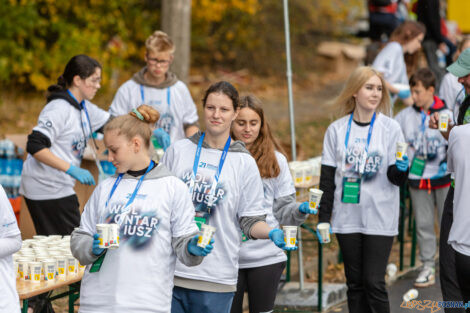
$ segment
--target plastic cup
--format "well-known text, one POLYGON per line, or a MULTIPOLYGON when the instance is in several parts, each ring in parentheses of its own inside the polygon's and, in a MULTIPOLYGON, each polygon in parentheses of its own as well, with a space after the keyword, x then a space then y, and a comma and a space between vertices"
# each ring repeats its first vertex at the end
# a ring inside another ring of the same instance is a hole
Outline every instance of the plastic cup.
POLYGON ((48 238, 50 241, 57 241, 62 239, 62 235, 49 235, 48 238))
POLYGON ((68 258, 64 256, 57 256, 55 258, 57 262, 57 270, 58 278, 61 279, 66 279, 67 271, 67 262, 68 258))
POLYGON ((393 263, 389 263, 386 268, 386 272, 389 278, 394 278, 397 272, 397 266, 393 263))
POLYGON ((315 210, 317 210, 319 204, 323 193, 324 192, 319 189, 313 188, 310 188, 309 191, 309 208, 315 210))
POLYGON ((17 260, 18 264, 18 270, 19 278, 24 281, 28 280, 29 278, 29 262, 34 261, 34 259, 32 260, 28 258, 21 258, 17 260))
POLYGON ((99 244, 99 248, 108 248, 109 244, 109 236, 108 225, 110 224, 97 224, 96 227, 99 238, 100 243, 99 244))
POLYGON ((319 223, 317 226, 317 230, 318 230, 323 240, 323 243, 328 243, 331 241, 330 234, 330 224, 328 223, 319 223))
POLYGON ((46 238, 49 236, 41 235, 34 235, 33 238, 35 240, 41 240, 46 238))
POLYGON ((66 255, 67 259, 67 263, 68 267, 67 274, 68 275, 74 276, 78 274, 78 260, 73 257, 73 255, 69 254, 71 255, 66 255))
POLYGON ((216 228, 212 226, 204 224, 202 224, 201 227, 201 234, 198 240, 197 245, 198 246, 204 248, 209 244, 212 237, 216 230, 216 228))
POLYGON ((119 226, 120 225, 112 223, 114 224, 108 224, 108 235, 109 249, 117 249, 119 246, 119 226))
POLYGON ((403 300, 406 302, 413 300, 417 298, 419 294, 418 290, 414 289, 409 289, 403 296, 403 300))
POLYGON ((314 169, 313 168, 310 164, 306 164, 302 166, 302 168, 304 173, 303 175, 304 179, 307 184, 310 184, 313 178, 314 169))
POLYGON ((438 126, 439 131, 443 131, 444 132, 448 130, 449 114, 447 113, 440 113, 439 116, 439 128, 438 126))
POLYGON ((298 226, 283 226, 284 236, 284 240, 286 244, 285 248, 286 247, 292 247, 290 248, 296 247, 297 227, 298 226))
POLYGON ((393 85, 392 83, 392 86, 400 91, 405 90, 410 90, 410 86, 407 84, 398 83, 394 83, 393 85))
POLYGON ((43 269, 42 264, 43 263, 34 261, 35 262, 29 262, 28 267, 29 265, 30 277, 30 281, 33 283, 41 283, 42 267, 43 269))
POLYGON ((408 144, 404 142, 397 142, 396 147, 396 160, 403 160, 403 156, 406 155, 408 144))
POLYGON ((52 258, 44 260, 42 262, 44 270, 44 277, 45 281, 52 282, 55 280, 57 268, 57 263, 55 259, 50 259, 52 258))

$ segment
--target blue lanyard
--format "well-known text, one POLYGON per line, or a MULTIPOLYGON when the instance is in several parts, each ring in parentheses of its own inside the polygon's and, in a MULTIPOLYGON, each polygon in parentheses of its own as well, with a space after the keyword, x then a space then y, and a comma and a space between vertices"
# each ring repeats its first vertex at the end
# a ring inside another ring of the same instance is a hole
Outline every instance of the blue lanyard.
POLYGON ((424 135, 426 128, 425 121, 426 123, 427 114, 422 110, 420 111, 421 117, 421 131, 423 135, 424 135))
MULTIPOLYGON (((376 113, 374 112, 369 128, 366 146, 365 147, 365 151, 366 155, 367 155, 370 143, 372 132, 374 124, 376 117, 376 113)), ((351 128, 353 117, 353 113, 351 113, 350 116, 348 124, 348 126, 345 141, 345 149, 347 153, 348 144, 351 128)))
MULTIPOLYGON (((146 171, 144 175, 142 175, 137 184, 135 189, 133 193, 129 199, 125 207, 129 206, 134 200, 137 194, 137 193, 141 186, 144 179, 147 174, 154 166, 154 162, 155 161, 151 160, 150 164, 146 171)), ((117 187, 121 181, 124 174, 125 173, 122 173, 118 175, 109 195, 105 205, 107 208, 109 201, 113 195, 117 187)))
MULTIPOLYGON (((88 122, 89 130, 90 128, 90 133, 88 137, 90 137, 91 137, 93 132, 92 129, 91 123, 87 109, 85 103, 85 101, 83 100, 80 102, 78 102, 78 101, 75 97, 70 91, 71 90, 67 90, 68 94, 78 103, 79 103, 80 108, 84 110, 88 122)), ((84 133, 85 137, 87 137, 86 135, 85 135, 84 133)))
MULTIPOLYGON (((211 193, 215 193, 215 188, 217 185, 226 157, 227 156, 231 141, 231 137, 229 136, 224 147, 219 163, 218 169, 217 170, 212 187, 210 191, 211 193)), ((193 171, 190 184, 190 191, 192 195, 194 182, 195 181, 197 172, 198 170, 199 161, 201 153, 203 141, 206 133, 202 133, 198 143, 193 166, 193 171)))
MULTIPOLYGON (((170 106, 170 101, 171 97, 170 88, 169 86, 167 89, 167 98, 168 112, 169 114, 170 106)), ((145 104, 145 100, 144 87, 143 85, 140 85, 140 89, 142 104, 145 104)))

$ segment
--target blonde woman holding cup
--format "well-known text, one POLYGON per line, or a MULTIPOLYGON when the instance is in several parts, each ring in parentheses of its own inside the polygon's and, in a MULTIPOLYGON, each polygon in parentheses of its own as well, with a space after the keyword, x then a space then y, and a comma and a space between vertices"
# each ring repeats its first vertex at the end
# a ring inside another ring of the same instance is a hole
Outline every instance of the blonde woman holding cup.
MULTIPOLYGON (((240 99, 240 111, 232 126, 232 138, 242 141, 255 159, 262 178, 264 193, 264 199, 265 207, 269 207, 270 211, 267 215, 266 221, 272 227, 279 227, 279 224, 286 225, 295 225, 293 228, 303 223, 308 214, 316 214, 316 210, 310 209, 308 201, 301 204, 296 203, 294 184, 289 170, 288 163, 282 148, 272 134, 269 126, 264 116, 264 112, 261 106, 261 101, 251 94, 240 99)), ((284 252, 272 242, 267 240, 244 240, 239 253, 239 265, 237 289, 232 306, 231 313, 243 313, 242 309, 244 293, 248 292, 250 312, 270 312, 273 308, 278 286, 281 275, 285 267, 287 258, 284 252)))
POLYGON ((324 193, 320 203, 319 223, 331 223, 331 231, 336 234, 344 258, 349 312, 377 312, 386 313, 391 311, 385 285, 385 272, 394 236, 398 234, 399 198, 399 186, 407 179, 408 159, 396 160, 396 144, 405 140, 397 122, 387 116, 390 111, 390 102, 385 81, 380 73, 370 67, 358 67, 351 75, 335 103, 341 109, 344 116, 331 124, 328 128, 324 138, 320 184, 320 188, 324 193))
POLYGON ((144 312, 169 313, 171 305, 171 295, 176 259, 188 266, 194 266, 201 263, 204 256, 211 252, 213 245, 208 245, 204 248, 198 247, 197 242, 199 238, 197 226, 194 221, 194 211, 187 187, 162 164, 156 164, 149 156, 150 137, 152 133, 151 126, 158 120, 159 114, 154 108, 143 106, 131 115, 124 115, 115 118, 104 126, 104 142, 108 152, 108 159, 116 168, 117 174, 105 180, 97 186, 85 207, 79 227, 72 233, 71 248, 73 255, 84 265, 88 265, 81 283, 80 308, 79 312, 144 312), (119 247, 112 250, 99 248, 98 224, 119 225, 119 247))

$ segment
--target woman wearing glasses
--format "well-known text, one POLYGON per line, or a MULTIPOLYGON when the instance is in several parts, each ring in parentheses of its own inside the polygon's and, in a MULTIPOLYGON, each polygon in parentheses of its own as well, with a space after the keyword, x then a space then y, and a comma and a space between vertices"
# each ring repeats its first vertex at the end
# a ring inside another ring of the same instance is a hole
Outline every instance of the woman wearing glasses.
POLYGON ((20 192, 24 197, 36 229, 37 234, 44 235, 58 234, 63 235, 70 234, 74 228, 79 226, 80 218, 78 199, 74 191, 75 179, 84 184, 91 185, 95 184, 93 177, 87 170, 80 168, 81 160, 88 140, 92 133, 102 128, 109 118, 109 114, 89 101, 93 98, 100 87, 101 75, 101 66, 96 60, 85 55, 75 55, 67 64, 56 85, 52 85, 48 88, 47 103, 38 118, 38 123, 28 137, 27 148, 28 155, 23 167, 20 192))
POLYGON ((197 110, 189 91, 185 84, 177 78, 175 74, 169 71, 175 49, 173 42, 167 34, 161 31, 155 31, 146 41, 146 53, 145 57, 146 65, 129 80, 122 85, 118 90, 109 109, 112 116, 123 115, 143 104, 151 106, 160 113, 160 118, 156 124, 156 128, 153 133, 161 147, 165 150, 172 142, 194 135, 198 130, 198 119, 197 110))

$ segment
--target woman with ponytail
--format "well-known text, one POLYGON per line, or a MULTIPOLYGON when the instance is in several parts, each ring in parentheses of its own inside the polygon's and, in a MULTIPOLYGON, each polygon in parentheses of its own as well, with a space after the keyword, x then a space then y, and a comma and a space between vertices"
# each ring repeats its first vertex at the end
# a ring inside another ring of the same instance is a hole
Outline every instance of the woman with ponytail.
POLYGON ((79 225, 80 217, 78 199, 74 191, 75 179, 84 184, 91 185, 95 184, 93 177, 88 170, 79 168, 87 142, 92 133, 102 128, 109 118, 109 114, 90 102, 100 87, 101 75, 101 65, 94 59, 85 55, 76 55, 70 59, 57 83, 48 88, 47 103, 39 116, 38 123, 28 137, 27 148, 28 155, 23 167, 20 192, 24 197, 38 235, 46 235, 58 234, 63 235, 69 234, 79 225))
POLYGON ((194 266, 201 263, 204 256, 212 251, 211 243, 204 248, 196 246, 199 238, 197 225, 194 220, 194 210, 187 187, 162 164, 156 164, 149 156, 150 138, 152 134, 151 126, 157 122, 159 115, 156 110, 148 106, 143 106, 133 113, 114 118, 104 128, 104 143, 109 152, 108 159, 117 168, 117 174, 105 180, 97 186, 87 204, 81 217, 80 227, 72 233, 71 244, 72 252, 81 264, 88 265, 81 283, 80 312, 143 312, 166 313, 170 312, 174 272, 176 259, 187 266, 194 266), (119 224, 119 248, 112 250, 100 249, 96 224, 119 224))

